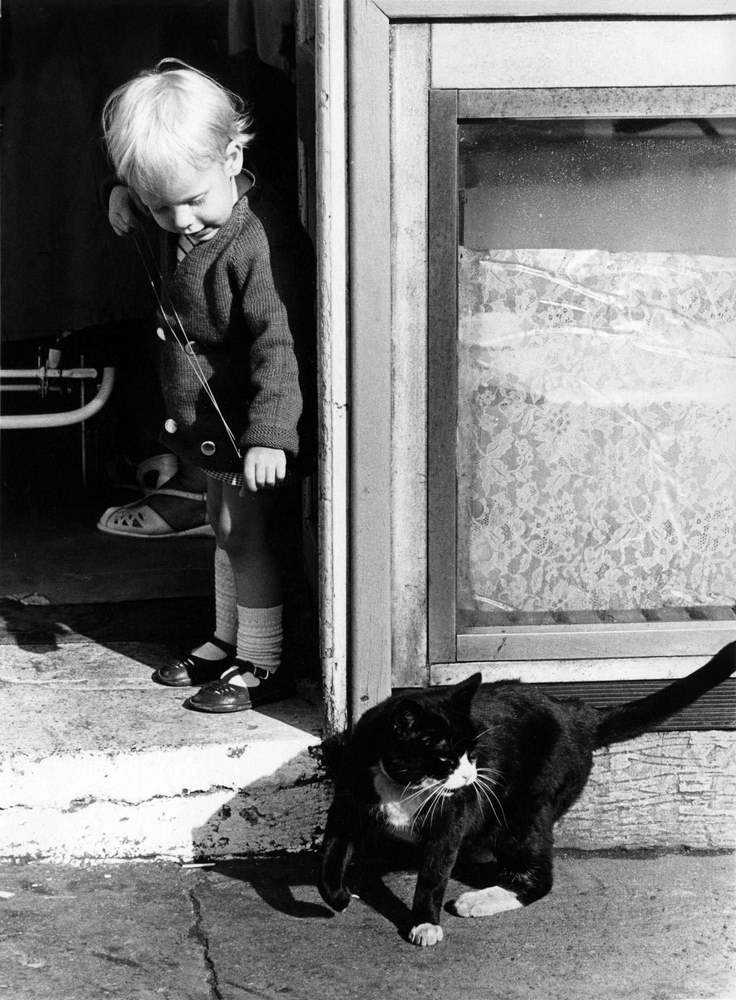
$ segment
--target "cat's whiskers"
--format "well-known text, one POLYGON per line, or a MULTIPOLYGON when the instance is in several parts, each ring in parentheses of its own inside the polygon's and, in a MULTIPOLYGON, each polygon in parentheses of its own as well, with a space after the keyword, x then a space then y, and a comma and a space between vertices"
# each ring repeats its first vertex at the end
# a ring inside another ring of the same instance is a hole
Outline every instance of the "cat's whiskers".
POLYGON ((418 808, 412 817, 411 821, 410 828, 413 831, 415 827, 423 822, 423 819, 420 820, 422 813, 430 800, 431 796, 428 796, 428 798, 421 802, 418 808))
POLYGON ((410 785, 406 787, 415 787, 415 791, 408 795, 402 794, 400 802, 405 805, 420 796, 426 796, 420 802, 412 818, 411 827, 414 828, 423 811, 427 810, 441 783, 440 781, 436 780, 418 787, 410 785))
POLYGON ((501 778, 501 772, 497 770, 485 767, 477 767, 476 770, 479 775, 483 776, 484 780, 491 786, 495 786, 499 784, 497 778, 501 778))
POLYGON ((423 824, 426 820, 431 823, 433 814, 438 801, 442 796, 442 792, 443 782, 437 780, 430 788, 430 792, 428 796, 420 805, 413 817, 411 826, 413 828, 419 823, 423 824), (421 816, 424 811, 425 815, 421 816))
POLYGON ((480 791, 479 791, 477 782, 474 781, 471 785, 476 797, 478 804, 481 809, 483 808, 483 801, 481 797, 480 791))
POLYGON ((501 776, 501 772, 496 770, 485 767, 480 767, 476 769, 478 774, 483 778, 487 785, 494 787, 498 786, 501 782, 498 780, 501 776))
POLYGON ((444 805, 444 801, 443 788, 439 788, 434 793, 432 797, 432 803, 428 815, 428 821, 430 826, 434 818, 434 815, 438 805, 440 805, 440 816, 444 805))
POLYGON ((439 804, 439 813, 441 817, 447 797, 440 791, 435 797, 435 803, 430 814, 430 824, 434 816, 435 810, 439 804))
POLYGON ((502 772, 496 769, 486 766, 481 767, 477 767, 478 772, 479 772, 500 777, 502 777, 502 772))
POLYGON ((479 779, 474 785, 474 786, 490 808, 497 823, 501 823, 501 820, 488 793, 488 792, 479 779))
POLYGON ((440 789, 439 788, 440 782, 437 782, 428 789, 427 797, 420 804, 414 816, 415 821, 419 817, 423 810, 429 812, 429 808, 436 797, 439 793, 440 789))
POLYGON ((501 801, 494 788, 498 783, 491 780, 483 775, 479 772, 475 783, 486 799, 490 807, 497 822, 501 823, 503 820, 503 825, 507 826, 507 821, 501 801), (497 814, 494 801, 498 807, 501 817, 497 814))
POLYGON ((411 802, 414 799, 423 794, 433 791, 441 782, 435 781, 430 784, 426 784, 419 786, 414 786, 410 784, 406 786, 400 797, 400 801, 404 804, 411 802), (410 794, 406 796, 406 791, 410 788, 416 789, 410 794))

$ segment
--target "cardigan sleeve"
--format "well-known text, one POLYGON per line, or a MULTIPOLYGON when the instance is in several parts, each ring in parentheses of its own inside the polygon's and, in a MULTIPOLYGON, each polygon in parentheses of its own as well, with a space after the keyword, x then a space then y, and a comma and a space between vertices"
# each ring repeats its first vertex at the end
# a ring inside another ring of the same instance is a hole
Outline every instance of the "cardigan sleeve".
POLYGON ((248 426, 240 441, 243 448, 261 446, 280 449, 296 457, 299 449, 297 426, 302 409, 302 402, 297 361, 285 306, 275 284, 269 246, 260 225, 242 293, 242 309, 251 337, 249 356, 252 398, 249 407, 248 426))

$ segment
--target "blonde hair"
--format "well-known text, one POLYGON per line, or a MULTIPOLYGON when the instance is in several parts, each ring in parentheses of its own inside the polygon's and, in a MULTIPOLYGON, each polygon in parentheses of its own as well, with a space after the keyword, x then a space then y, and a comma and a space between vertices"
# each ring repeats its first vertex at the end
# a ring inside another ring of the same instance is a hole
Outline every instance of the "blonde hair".
POLYGON ((252 117, 241 99, 205 74, 178 60, 168 58, 160 61, 153 69, 144 71, 115 90, 106 101, 102 114, 102 122, 106 144, 118 177, 137 192, 155 193, 177 173, 182 161, 197 169, 206 169, 211 163, 225 160, 227 147, 232 141, 244 148, 252 141, 252 117))

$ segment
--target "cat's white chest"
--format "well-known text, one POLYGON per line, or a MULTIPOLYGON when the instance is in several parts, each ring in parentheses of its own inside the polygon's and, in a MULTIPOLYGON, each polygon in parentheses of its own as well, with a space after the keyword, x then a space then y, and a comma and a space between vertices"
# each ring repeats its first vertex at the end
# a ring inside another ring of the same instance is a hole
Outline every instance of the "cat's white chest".
POLYGON ((416 833, 413 827, 415 815, 425 800, 425 796, 413 789, 407 796, 405 787, 391 780, 380 767, 374 767, 372 771, 374 788, 379 799, 378 810, 384 822, 389 833, 398 838, 412 843, 416 842, 416 833))

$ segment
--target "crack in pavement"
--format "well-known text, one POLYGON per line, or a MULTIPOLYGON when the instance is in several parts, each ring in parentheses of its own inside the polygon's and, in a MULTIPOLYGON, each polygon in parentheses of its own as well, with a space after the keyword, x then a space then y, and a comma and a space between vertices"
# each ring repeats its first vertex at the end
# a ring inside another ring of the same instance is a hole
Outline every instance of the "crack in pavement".
POLYGON ((225 1000, 219 986, 219 982, 216 968, 209 949, 209 939, 204 929, 201 904, 194 890, 190 889, 188 893, 194 919, 188 936, 201 947, 207 982, 211 1000, 225 1000))

